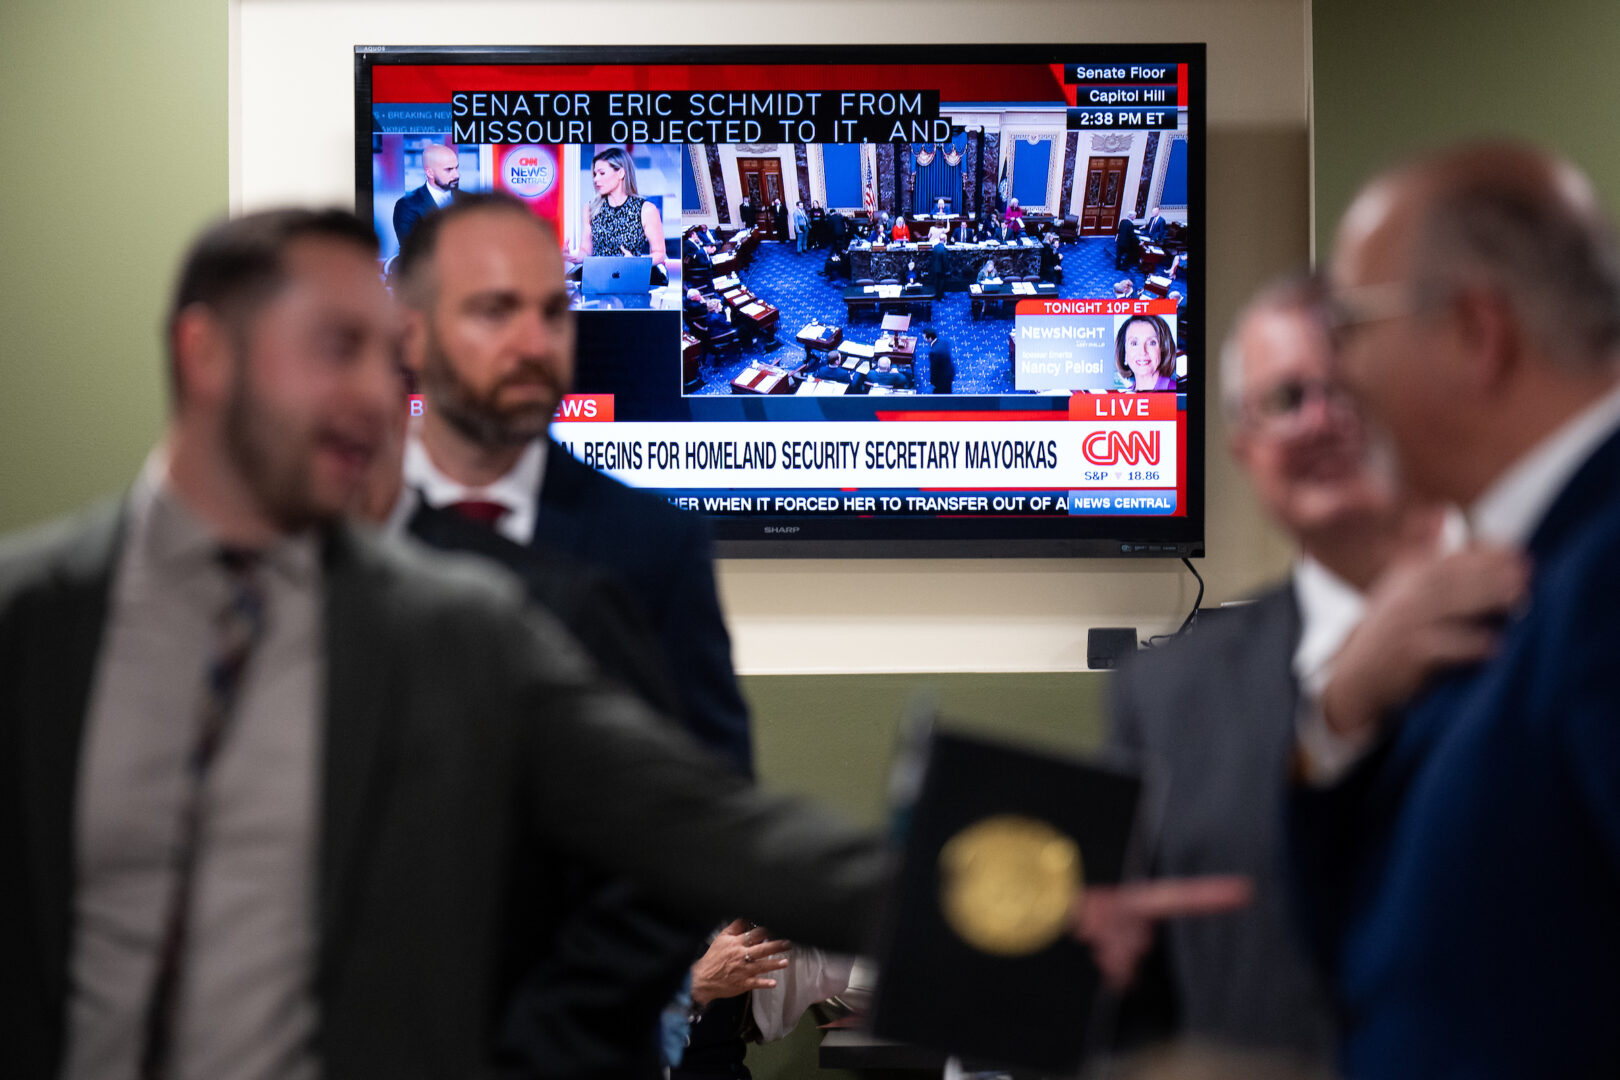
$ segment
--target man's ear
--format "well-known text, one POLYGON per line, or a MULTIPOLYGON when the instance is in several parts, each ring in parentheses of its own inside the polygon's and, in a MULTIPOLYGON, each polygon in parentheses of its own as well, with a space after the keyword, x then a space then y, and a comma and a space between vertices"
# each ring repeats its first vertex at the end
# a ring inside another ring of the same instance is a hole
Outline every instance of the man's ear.
POLYGON ((231 381, 236 345, 231 329, 215 311, 200 303, 194 303, 180 312, 174 320, 171 329, 171 345, 180 400, 186 402, 217 402, 226 399, 231 381))
POLYGON ((1228 419, 1227 446, 1230 457, 1248 472, 1250 454, 1252 450, 1252 441, 1249 431, 1235 421, 1228 419))
POLYGON ((410 306, 402 306, 404 333, 403 337, 402 360, 404 366, 414 374, 420 376, 424 367, 429 338, 429 330, 427 316, 422 311, 410 306))
POLYGON ((1523 357, 1525 342, 1524 329, 1513 306, 1500 290, 1484 286, 1463 288, 1452 298, 1450 316, 1460 355, 1453 375, 1468 389, 1486 393, 1496 390, 1513 378, 1523 357))

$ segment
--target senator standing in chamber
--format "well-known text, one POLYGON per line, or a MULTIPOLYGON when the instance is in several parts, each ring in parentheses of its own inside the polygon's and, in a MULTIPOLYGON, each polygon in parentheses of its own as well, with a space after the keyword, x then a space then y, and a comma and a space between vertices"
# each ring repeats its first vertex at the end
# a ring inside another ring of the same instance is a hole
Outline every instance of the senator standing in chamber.
MULTIPOLYGON (((1326 759, 1344 753, 1325 726, 1317 703, 1334 676, 1336 701, 1372 693, 1353 653, 1348 670, 1335 670, 1335 660, 1364 613, 1367 593, 1405 559, 1431 582, 1452 586, 1469 579, 1515 578, 1513 566, 1446 555, 1439 548, 1440 508, 1404 500, 1380 468, 1361 419, 1332 376, 1322 297, 1315 282, 1297 278, 1264 289, 1238 317, 1221 358, 1221 402, 1230 433, 1230 448, 1270 517, 1296 541, 1299 551, 1290 579, 1165 648, 1136 654, 1113 680, 1110 746, 1146 771, 1154 874, 1177 876, 1240 874, 1254 881, 1253 904, 1229 915, 1170 923, 1161 930, 1143 982, 1127 1005, 1132 1028, 1275 1055, 1275 1067, 1327 1070, 1335 1057, 1335 1025, 1330 996, 1310 957, 1295 894, 1285 826, 1289 781, 1302 741, 1326 759)), ((1392 633, 1381 615, 1372 620, 1375 634, 1406 641, 1401 655, 1381 667, 1415 683, 1444 658, 1428 656, 1426 642, 1440 616, 1404 593, 1399 612, 1409 623, 1392 633)))
POLYGON ((797 254, 803 254, 808 250, 810 239, 810 219, 802 201, 796 202, 792 217, 797 254))
POLYGON ((922 330, 923 344, 922 356, 915 361, 916 370, 922 374, 931 393, 948 394, 952 392, 955 375, 955 365, 949 340, 939 335, 931 324, 922 330))
POLYGON ((22 1078, 142 1076, 471 1076, 496 1070, 494 1038, 515 975, 542 958, 527 952, 526 918, 544 905, 555 851, 634 875, 678 915, 707 923, 740 906, 794 937, 859 949, 880 862, 874 846, 804 810, 763 796, 629 696, 604 684, 556 622, 526 605, 516 581, 475 561, 449 561, 346 524, 401 404, 396 315, 376 275, 376 237, 352 214, 292 212, 252 214, 209 230, 187 255, 168 318, 172 403, 166 433, 127 498, 0 543, 0 736, 11 750, 0 757, 0 851, 16 886, 0 891, 0 1002, 11 1028, 0 1048, 0 1074, 22 1078))
POLYGON ((1347 382, 1389 434, 1402 475, 1418 492, 1462 506, 1475 541, 1521 553, 1531 578, 1528 593, 1505 620, 1466 627, 1477 637, 1499 640, 1490 658, 1435 686, 1398 714, 1339 717, 1352 726, 1371 725, 1383 736, 1337 786, 1298 801, 1301 847, 1320 856, 1306 867, 1347 1035, 1342 1067, 1349 1078, 1595 1076, 1620 1075, 1620 923, 1620 685, 1614 677, 1613 646, 1620 638, 1620 294, 1620 246, 1600 195, 1572 163, 1523 145, 1487 144, 1448 149, 1401 166, 1369 183, 1346 210, 1329 270, 1337 362, 1347 382))

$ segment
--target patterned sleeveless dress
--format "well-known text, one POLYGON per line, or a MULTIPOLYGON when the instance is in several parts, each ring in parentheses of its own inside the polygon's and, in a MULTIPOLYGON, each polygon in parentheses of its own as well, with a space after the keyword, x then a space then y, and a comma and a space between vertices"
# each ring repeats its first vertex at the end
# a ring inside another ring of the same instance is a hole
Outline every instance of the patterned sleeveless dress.
POLYGON ((618 208, 604 202, 591 221, 591 250, 594 255, 617 256, 627 251, 632 255, 650 255, 650 247, 642 221, 642 208, 647 200, 631 194, 618 208))

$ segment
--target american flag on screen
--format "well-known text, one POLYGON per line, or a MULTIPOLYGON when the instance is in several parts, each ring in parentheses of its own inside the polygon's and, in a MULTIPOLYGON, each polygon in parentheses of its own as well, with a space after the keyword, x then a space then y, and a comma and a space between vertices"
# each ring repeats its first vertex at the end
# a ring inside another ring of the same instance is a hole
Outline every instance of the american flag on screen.
POLYGON ((865 211, 870 215, 874 213, 876 207, 875 176, 871 158, 863 153, 864 180, 863 185, 863 203, 865 211))

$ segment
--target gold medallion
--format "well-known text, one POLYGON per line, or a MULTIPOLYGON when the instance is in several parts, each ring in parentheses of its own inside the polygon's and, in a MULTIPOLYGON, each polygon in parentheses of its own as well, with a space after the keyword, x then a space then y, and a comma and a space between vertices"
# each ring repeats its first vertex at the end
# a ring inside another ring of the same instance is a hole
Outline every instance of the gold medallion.
POLYGON ((1070 838, 1046 822, 1026 816, 1006 814, 985 818, 959 832, 940 851, 941 909, 948 924, 969 946, 997 956, 1023 956, 1038 952, 1058 940, 1065 933, 1067 913, 1083 884, 1080 849, 1070 838))

